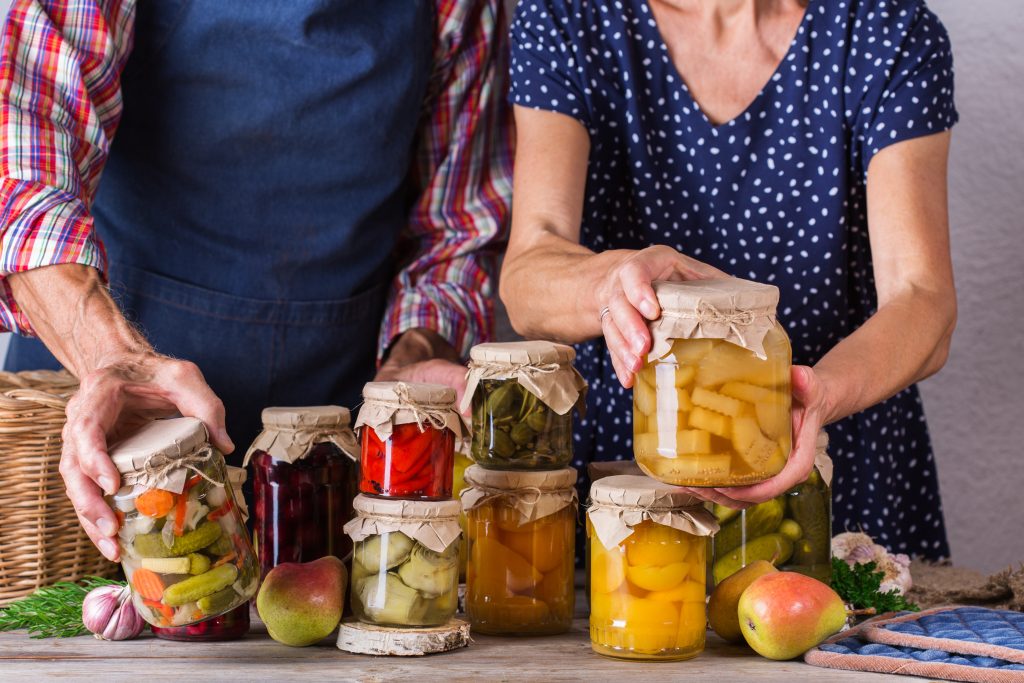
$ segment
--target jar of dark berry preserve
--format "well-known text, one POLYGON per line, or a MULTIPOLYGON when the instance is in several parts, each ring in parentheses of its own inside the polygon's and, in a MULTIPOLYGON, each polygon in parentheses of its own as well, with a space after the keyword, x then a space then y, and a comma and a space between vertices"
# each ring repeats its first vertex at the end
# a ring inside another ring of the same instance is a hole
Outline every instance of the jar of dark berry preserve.
POLYGON ((273 567, 286 562, 308 562, 331 554, 344 560, 351 551, 351 541, 342 529, 353 515, 352 504, 358 481, 358 445, 351 428, 349 410, 338 406, 315 406, 311 407, 271 407, 262 412, 263 429, 247 452, 245 464, 252 463, 254 486, 254 542, 263 578, 273 567))

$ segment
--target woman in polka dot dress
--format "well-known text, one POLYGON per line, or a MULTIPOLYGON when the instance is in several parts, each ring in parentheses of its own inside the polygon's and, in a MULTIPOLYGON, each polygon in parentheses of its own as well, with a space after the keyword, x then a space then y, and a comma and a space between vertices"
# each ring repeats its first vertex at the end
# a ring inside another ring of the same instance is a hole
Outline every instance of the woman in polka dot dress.
POLYGON ((578 367, 591 384, 588 412, 576 429, 578 463, 632 457, 631 385, 650 344, 645 322, 659 316, 652 280, 732 275, 775 284, 781 289, 780 315, 794 346, 795 446, 789 464, 779 476, 755 486, 701 491, 709 499, 733 505, 770 499, 804 478, 811 467, 816 429, 828 423, 835 466, 835 529, 862 528, 893 550, 935 559, 949 555, 934 463, 916 383, 944 364, 957 313, 948 242, 946 174, 950 129, 955 122, 951 50, 943 26, 920 0, 521 0, 512 29, 512 90, 518 134, 512 234, 502 276, 502 295, 515 328, 528 337, 555 338, 579 344, 578 367))

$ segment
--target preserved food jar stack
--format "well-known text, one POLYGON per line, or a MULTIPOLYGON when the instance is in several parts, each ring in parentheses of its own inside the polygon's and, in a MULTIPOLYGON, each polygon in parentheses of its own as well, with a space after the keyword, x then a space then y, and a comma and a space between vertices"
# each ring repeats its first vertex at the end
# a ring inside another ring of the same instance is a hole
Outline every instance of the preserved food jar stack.
MULTIPOLYGON (((233 640, 245 636, 250 628, 250 618, 249 603, 247 602, 222 615, 181 627, 164 627, 152 626, 151 630, 155 636, 162 639, 183 642, 208 642, 233 640)), ((248 477, 245 468, 230 466, 226 467, 228 478, 243 524, 249 521, 249 513, 243 493, 243 485, 248 477)))
POLYGON ((778 497, 744 510, 735 510, 718 505, 713 508, 722 529, 713 539, 713 580, 718 583, 748 564, 757 560, 770 561, 782 570, 798 572, 827 583, 831 581, 831 491, 832 463, 827 453, 828 435, 822 430, 817 438, 815 464, 807 480, 778 497))
POLYGON ((634 383, 634 451, 638 465, 653 478, 676 486, 721 487, 747 485, 770 478, 782 470, 791 450, 791 347, 786 333, 775 317, 780 293, 776 287, 734 278, 726 279, 653 283, 663 315, 650 323, 652 349, 634 383))
POLYGON ((706 625, 705 589, 707 537, 719 529, 714 516, 703 507, 701 501, 683 490, 643 476, 619 475, 604 478, 594 483, 591 489, 588 513, 588 560, 590 579, 590 636, 594 652, 615 658, 649 660, 682 660, 697 656, 704 648, 706 625))
POLYGON ((466 609, 473 631, 493 635, 535 635, 560 633, 570 629, 574 608, 574 555, 577 496, 575 487, 577 472, 572 468, 535 472, 490 470, 474 465, 466 471, 467 488, 462 492, 462 502, 468 521, 468 556, 466 609))
POLYGON ((133 591, 133 601, 142 616, 155 627, 184 626, 224 614, 246 603, 257 592, 260 571, 229 482, 223 456, 209 444, 206 427, 194 417, 153 421, 109 449, 112 460, 122 476, 122 487, 110 502, 123 520, 119 534, 122 566, 133 591))
POLYGON ((365 385, 363 392, 364 402, 355 424, 361 439, 360 476, 360 493, 386 497, 431 500, 450 500, 453 492, 453 467, 455 442, 467 431, 460 415, 454 406, 456 395, 452 388, 440 385, 397 382, 372 382, 365 385))
POLYGON ((572 410, 584 411, 586 383, 572 365, 576 353, 570 346, 542 341, 521 342, 480 344, 472 348, 466 390, 462 406, 463 411, 472 407, 473 430, 470 454, 475 463, 484 468, 512 470, 548 470, 564 468, 572 462, 572 410))
POLYGON ((309 562, 330 554, 345 560, 351 550, 351 542, 343 530, 344 524, 353 517, 352 505, 358 482, 357 466, 359 446, 351 427, 350 411, 340 406, 313 406, 309 407, 270 407, 262 412, 263 430, 256 438, 245 456, 245 465, 252 464, 254 483, 254 542, 263 578, 274 567, 283 562, 309 562))
POLYGON ((344 527, 354 544, 351 578, 351 605, 357 619, 363 623, 400 628, 441 626, 449 622, 456 612, 458 601, 458 560, 461 542, 459 519, 461 505, 456 500, 409 500, 375 497, 360 494, 353 505, 357 516, 344 527))

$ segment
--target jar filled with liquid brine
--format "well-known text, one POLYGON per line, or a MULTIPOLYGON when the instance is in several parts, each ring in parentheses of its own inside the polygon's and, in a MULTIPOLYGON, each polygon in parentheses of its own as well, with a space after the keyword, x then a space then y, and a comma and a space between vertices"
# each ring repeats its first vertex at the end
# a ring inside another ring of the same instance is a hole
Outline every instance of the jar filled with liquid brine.
POLYGON ((775 315, 780 293, 776 287, 735 278, 653 283, 663 315, 651 323, 652 349, 634 382, 634 451, 637 463, 649 475, 668 484, 701 487, 727 487, 753 484, 780 473, 791 451, 791 343, 775 315))

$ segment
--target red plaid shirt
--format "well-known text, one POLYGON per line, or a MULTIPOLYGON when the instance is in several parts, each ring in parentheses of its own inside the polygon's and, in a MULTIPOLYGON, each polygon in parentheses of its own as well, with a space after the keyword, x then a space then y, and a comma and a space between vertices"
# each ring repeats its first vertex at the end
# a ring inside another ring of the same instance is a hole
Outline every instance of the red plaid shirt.
MULTIPOLYGON (((106 271, 105 251, 94 230, 90 208, 122 111, 120 75, 133 45, 135 0, 90 0, 71 3, 54 0, 15 0, 6 21, 0 55, 0 284, 0 328, 31 335, 31 324, 12 296, 6 275, 51 264, 79 263, 106 271)), ((505 231, 511 192, 510 113, 505 98, 504 2, 500 0, 437 0, 434 59, 412 172, 420 196, 410 213, 405 239, 416 252, 395 278, 378 342, 381 354, 398 334, 415 326, 436 330, 465 356, 472 345, 489 337, 493 328, 494 252, 505 231)))

